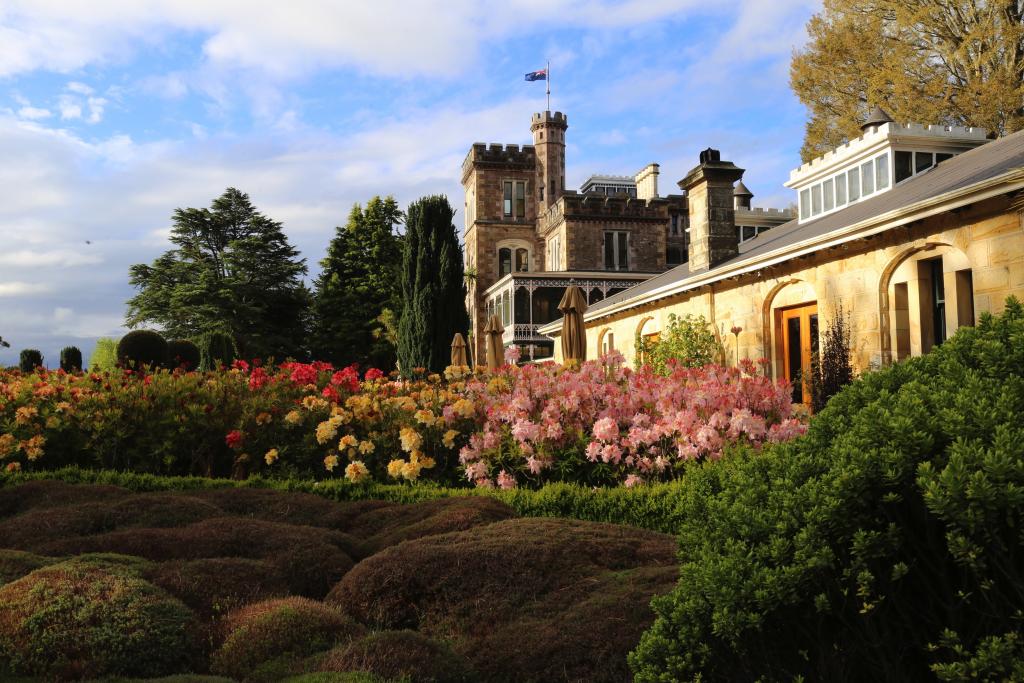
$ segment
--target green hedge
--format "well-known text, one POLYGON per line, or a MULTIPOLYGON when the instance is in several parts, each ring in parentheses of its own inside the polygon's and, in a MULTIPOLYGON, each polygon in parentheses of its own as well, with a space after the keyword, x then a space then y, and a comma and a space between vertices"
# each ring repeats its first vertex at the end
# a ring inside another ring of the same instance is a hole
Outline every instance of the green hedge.
POLYGON ((683 511, 678 504, 681 482, 636 487, 594 488, 568 484, 550 484, 536 490, 512 489, 448 488, 424 482, 412 485, 356 484, 338 479, 319 482, 308 480, 276 480, 256 477, 240 481, 194 477, 171 477, 104 470, 92 470, 70 467, 56 470, 30 473, 20 472, 0 472, 0 487, 36 480, 58 480, 70 483, 115 485, 137 492, 189 490, 240 487, 253 487, 314 494, 338 501, 375 500, 408 503, 458 496, 490 496, 505 502, 522 516, 554 517, 623 524, 674 534, 681 524, 683 511))
POLYGON ((1012 299, 1002 317, 983 316, 978 328, 966 328, 928 355, 868 375, 842 390, 812 422, 807 437, 768 449, 760 457, 741 456, 691 471, 681 487, 673 518, 679 521, 681 575, 676 590, 653 601, 657 619, 630 658, 637 681, 732 680, 1024 680, 1024 492, 1024 308, 1012 299))

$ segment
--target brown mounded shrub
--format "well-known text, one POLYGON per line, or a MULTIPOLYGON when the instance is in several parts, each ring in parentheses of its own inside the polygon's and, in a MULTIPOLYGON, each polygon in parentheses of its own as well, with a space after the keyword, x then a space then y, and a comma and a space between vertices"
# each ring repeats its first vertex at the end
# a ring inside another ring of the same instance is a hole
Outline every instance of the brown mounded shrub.
POLYGON ((129 491, 120 487, 101 485, 79 485, 50 480, 41 480, 22 483, 16 486, 0 488, 0 518, 7 517, 32 509, 92 502, 108 502, 113 499, 130 495, 129 491))
POLYGON ((412 630, 398 630, 377 632, 333 649, 320 659, 317 665, 318 671, 367 672, 385 678, 408 678, 419 683, 459 683, 472 680, 467 664, 448 647, 412 630))
POLYGON ((296 669, 306 657, 362 635, 366 629, 333 607, 303 598, 292 597, 251 604, 227 615, 218 627, 224 642, 212 655, 211 668, 212 672, 243 680, 279 680, 282 673, 300 673, 296 669))
POLYGON ((348 520, 355 514, 361 514, 364 508, 392 504, 375 501, 339 503, 317 495, 297 492, 286 492, 267 489, 242 487, 236 488, 190 492, 182 495, 211 503, 228 514, 251 517, 265 521, 313 526, 346 530, 348 520))
POLYGON ((0 586, 20 578, 39 568, 59 562, 59 559, 46 557, 16 550, 0 549, 0 586))
POLYGON ((40 551, 52 554, 76 554, 84 552, 114 552, 135 555, 156 561, 201 559, 219 557, 235 557, 266 560, 279 569, 287 579, 290 593, 321 598, 354 564, 342 547, 350 543, 348 537, 337 531, 305 526, 293 526, 237 517, 217 517, 179 528, 124 529, 99 535, 72 538, 40 544, 40 551))
POLYGON ((394 505, 368 511, 352 521, 352 533, 362 539, 361 556, 366 557, 385 548, 407 540, 464 530, 516 517, 516 513, 506 504, 493 498, 481 497, 455 497, 402 505, 394 505))
POLYGON ((212 618, 251 603, 288 594, 288 582, 279 569, 266 561, 228 557, 191 560, 174 560, 152 564, 144 573, 145 578, 181 600, 204 620, 212 618))
POLYGON ((0 670, 5 666, 16 673, 68 680, 112 675, 157 676, 189 669, 195 660, 196 644, 192 636, 194 617, 185 605, 128 571, 106 571, 86 565, 67 562, 43 568, 0 588, 0 670))
POLYGON ((225 514, 216 507, 199 500, 168 494, 144 494, 76 504, 61 504, 50 507, 38 507, 0 521, 0 536, 8 547, 34 548, 48 541, 54 541, 76 536, 89 536, 128 527, 177 527, 225 514))
POLYGON ((654 619, 648 604, 654 595, 670 591, 678 578, 673 537, 628 527, 568 520, 535 518, 509 520, 454 533, 423 538, 394 546, 360 562, 331 592, 326 601, 337 604, 360 621, 378 629, 417 628, 423 633, 450 639, 454 652, 466 657, 479 680, 555 681, 560 680, 616 681, 630 679, 626 656, 654 619))

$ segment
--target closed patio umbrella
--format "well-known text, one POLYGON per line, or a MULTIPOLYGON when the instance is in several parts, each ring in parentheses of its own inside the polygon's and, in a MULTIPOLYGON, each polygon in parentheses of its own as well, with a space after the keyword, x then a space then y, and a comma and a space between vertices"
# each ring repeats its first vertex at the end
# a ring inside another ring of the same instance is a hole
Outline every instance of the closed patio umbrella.
POLYGON ((561 346, 564 365, 574 361, 581 363, 586 360, 586 340, 583 316, 588 307, 585 297, 579 287, 571 284, 566 290, 558 306, 558 310, 564 314, 561 338, 561 346))
POLYGON ((456 333, 451 344, 451 365, 459 367, 464 366, 468 366, 468 363, 465 339, 461 333, 456 333))
POLYGON ((486 362, 487 368, 493 370, 499 368, 504 362, 504 353, 502 339, 504 328, 501 321, 497 315, 492 315, 488 320, 487 324, 484 329, 486 340, 486 362))

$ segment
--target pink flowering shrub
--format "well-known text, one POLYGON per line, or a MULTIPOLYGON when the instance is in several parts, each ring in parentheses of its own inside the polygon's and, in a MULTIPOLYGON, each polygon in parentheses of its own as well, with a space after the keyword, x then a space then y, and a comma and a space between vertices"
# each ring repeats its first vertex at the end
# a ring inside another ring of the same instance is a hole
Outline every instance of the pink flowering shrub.
POLYGON ((629 486, 674 478, 690 461, 721 458, 731 445, 744 444, 759 448, 763 443, 784 441, 804 433, 806 425, 794 416, 789 386, 766 378, 750 360, 735 369, 709 365, 702 368, 674 367, 667 376, 624 368, 622 355, 614 352, 597 361, 585 362, 578 371, 563 371, 548 364, 503 368, 498 374, 466 382, 465 395, 478 404, 479 426, 459 455, 467 477, 477 485, 510 487, 513 482, 534 484, 562 480, 596 484, 622 483, 629 486))
POLYGON ((793 416, 789 386, 766 379, 751 362, 739 367, 672 368, 667 376, 624 368, 621 354, 615 353, 571 371, 552 364, 503 367, 494 373, 473 373, 467 368, 449 368, 445 377, 433 375, 410 381, 389 380, 380 370, 336 369, 327 363, 290 363, 267 367, 238 360, 232 368, 208 372, 164 371, 143 375, 121 371, 83 374, 0 371, 0 466, 26 470, 78 465, 167 474, 342 478, 356 484, 367 481, 410 482, 426 479, 447 483, 506 488, 557 481, 628 486, 676 478, 689 462, 720 458, 736 443, 758 448, 766 442, 787 440, 802 433, 805 425, 793 416))

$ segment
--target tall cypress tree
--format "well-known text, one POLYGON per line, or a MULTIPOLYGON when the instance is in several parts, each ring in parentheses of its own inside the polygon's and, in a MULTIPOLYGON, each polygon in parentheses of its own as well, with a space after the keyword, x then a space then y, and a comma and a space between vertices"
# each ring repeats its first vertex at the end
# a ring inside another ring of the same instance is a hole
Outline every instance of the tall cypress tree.
POLYGON ((401 290, 405 305, 399 323, 398 361, 403 374, 409 376, 415 368, 424 368, 440 373, 449 363, 451 342, 455 333, 467 333, 469 322, 465 302, 464 270, 462 252, 452 219, 455 213, 445 196, 429 196, 412 203, 406 213, 406 236, 401 275, 401 290))

